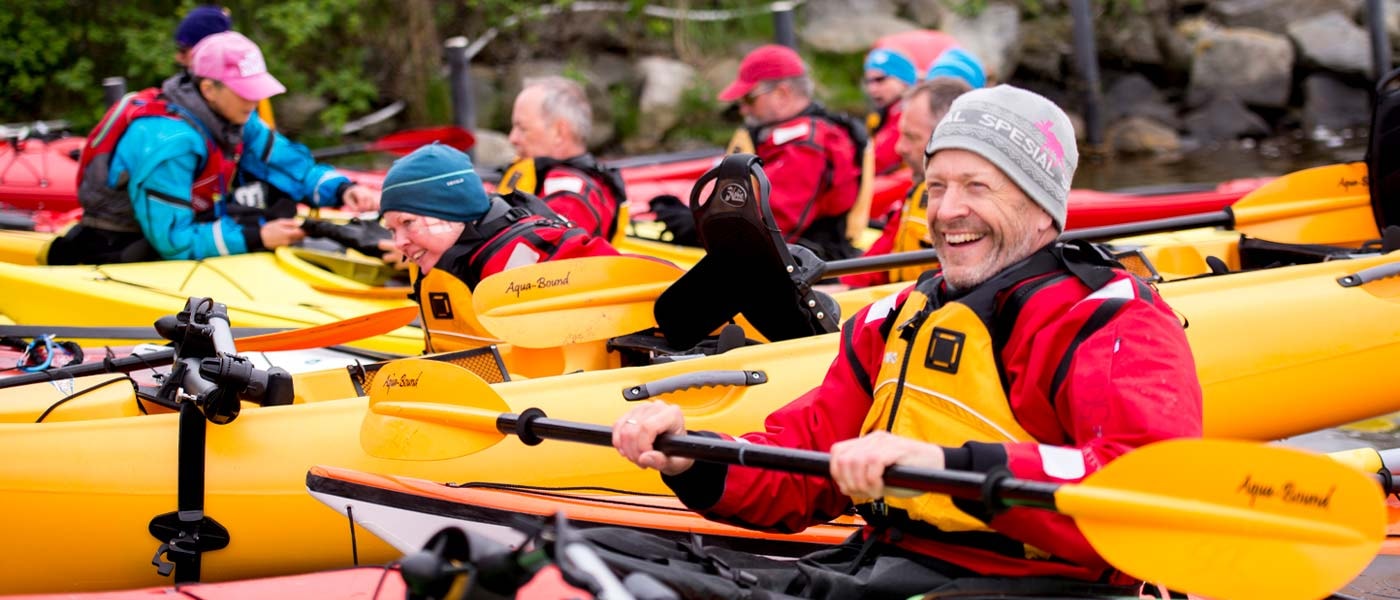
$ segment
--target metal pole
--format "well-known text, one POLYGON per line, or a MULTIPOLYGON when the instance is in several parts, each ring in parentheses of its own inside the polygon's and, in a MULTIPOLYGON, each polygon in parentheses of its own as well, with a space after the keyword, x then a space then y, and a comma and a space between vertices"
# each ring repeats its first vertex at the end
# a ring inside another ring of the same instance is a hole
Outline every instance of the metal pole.
POLYGON ((118 102, 126 93, 126 82, 123 76, 106 77, 102 81, 105 105, 109 107, 118 102))
POLYGON ((771 6, 774 26, 775 43, 797 50, 797 43, 795 21, 793 10, 795 5, 791 2, 774 2, 771 6))
POLYGON ((475 113, 473 89, 470 73, 470 61, 465 52, 469 41, 463 36, 448 38, 444 44, 446 60, 449 66, 449 86, 453 110, 454 124, 470 131, 474 129, 475 121, 475 113))
POLYGON ((1384 14, 1385 0, 1367 0, 1367 10, 1371 46, 1373 73, 1374 79, 1377 84, 1391 69, 1390 59, 1391 55, 1384 14))
POLYGON ((1084 113, 1087 143, 1092 147, 1100 147, 1103 142, 1102 94, 1094 36, 1094 27, 1089 0, 1071 0, 1069 4, 1073 21, 1074 56, 1077 68, 1084 81, 1085 87, 1085 106, 1084 113))

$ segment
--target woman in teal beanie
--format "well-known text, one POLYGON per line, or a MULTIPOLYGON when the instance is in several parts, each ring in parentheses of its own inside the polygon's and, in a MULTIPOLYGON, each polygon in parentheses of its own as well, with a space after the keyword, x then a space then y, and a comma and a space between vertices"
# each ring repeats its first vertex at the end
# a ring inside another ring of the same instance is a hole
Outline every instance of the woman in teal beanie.
POLYGON ((505 196, 487 194, 469 156, 453 148, 437 143, 423 147, 394 162, 384 179, 380 205, 383 224, 393 235, 394 247, 426 274, 438 267, 472 288, 484 277, 506 269, 555 259, 618 254, 605 240, 592 237, 552 211, 536 197, 517 191, 505 196))

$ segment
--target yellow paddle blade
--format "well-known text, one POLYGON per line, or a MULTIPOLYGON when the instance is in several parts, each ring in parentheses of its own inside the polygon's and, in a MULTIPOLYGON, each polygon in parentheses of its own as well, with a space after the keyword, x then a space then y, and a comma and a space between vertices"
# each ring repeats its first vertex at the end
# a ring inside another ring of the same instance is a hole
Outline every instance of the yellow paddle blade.
POLYGON ((1253 237, 1272 240, 1330 244, 1357 243, 1379 237, 1372 211, 1365 162, 1329 165, 1301 170, 1277 178, 1243 197, 1232 206, 1236 229, 1253 237))
POLYGON ((755 154, 755 146, 751 136, 747 128, 738 126, 726 147, 726 154, 755 154))
POLYGON ((483 279, 473 291, 473 305, 479 322, 495 337, 525 348, 548 348, 606 339, 654 327, 653 304, 662 291, 682 274, 681 268, 654 259, 632 256, 580 258, 546 262, 507 270, 483 279))
POLYGON ((496 418, 510 408, 490 385, 470 371, 451 363, 414 358, 393 361, 381 369, 368 393, 368 410, 361 429, 361 447, 375 457, 409 460, 442 460, 470 454, 495 444, 504 437, 495 427, 496 418))
POLYGON ((404 306, 325 324, 282 332, 240 338, 234 341, 239 352, 252 352, 309 349, 349 343, 386 333, 409 324, 418 314, 417 306, 404 306))
POLYGON ((873 142, 868 142, 863 150, 861 177, 856 200, 847 215, 846 236, 852 242, 858 241, 867 228, 873 196, 875 175, 875 148, 873 142))
POLYGON ((1364 474, 1326 456, 1281 447, 1226 440, 1174 440, 1145 446, 1115 460, 1077 485, 1064 485, 1054 494, 1058 511, 1072 516, 1089 541, 1111 564, 1127 573, 1182 592, 1214 598, 1311 599, 1323 597, 1342 587, 1370 564, 1386 535, 1386 505, 1377 484, 1364 474))

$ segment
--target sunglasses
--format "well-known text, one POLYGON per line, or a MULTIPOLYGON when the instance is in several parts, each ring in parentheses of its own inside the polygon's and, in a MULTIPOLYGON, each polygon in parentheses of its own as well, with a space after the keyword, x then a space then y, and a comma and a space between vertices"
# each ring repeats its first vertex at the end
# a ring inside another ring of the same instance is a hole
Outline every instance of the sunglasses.
POLYGON ((751 105, 755 103, 759 97, 772 92, 776 90, 776 86, 759 86, 739 98, 738 103, 745 105, 751 105))

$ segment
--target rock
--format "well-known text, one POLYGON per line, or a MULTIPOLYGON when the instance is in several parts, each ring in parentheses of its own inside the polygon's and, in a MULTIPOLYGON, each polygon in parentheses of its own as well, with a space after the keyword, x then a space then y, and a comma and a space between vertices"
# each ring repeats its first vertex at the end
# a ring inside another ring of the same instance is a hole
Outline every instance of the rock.
POLYGON ((1234 139, 1242 137, 1262 137, 1270 134, 1270 127, 1261 117, 1250 111, 1240 99, 1227 92, 1222 92, 1212 98, 1198 109, 1186 115, 1184 120, 1187 131, 1196 140, 1203 143, 1234 139))
POLYGON ((1159 154, 1180 151, 1181 141, 1175 130, 1151 118, 1138 116, 1132 116, 1117 122, 1109 127, 1106 136, 1109 145, 1119 154, 1159 154))
POLYGON ((894 17, 899 10, 894 0, 807 0, 798 11, 798 15, 804 18, 807 22, 820 21, 831 19, 848 19, 865 15, 881 15, 894 17))
POLYGON ((740 63, 740 59, 735 57, 724 57, 716 60, 706 65, 700 75, 704 85, 716 94, 736 78, 740 63))
POLYGON ((637 61, 637 69, 643 81, 639 102, 639 114, 637 142, 643 144, 639 151, 652 149, 661 141, 666 133, 677 123, 684 94, 694 83, 696 72, 694 68, 682 62, 665 57, 653 56, 637 61))
POLYGON ((1016 5, 1000 0, 991 0, 976 17, 966 17, 949 10, 942 15, 942 30, 956 38, 962 46, 981 60, 986 68, 989 84, 1007 81, 1015 70, 1020 48, 1019 43, 1021 23, 1019 9, 1016 5))
POLYGON ((1152 16, 1144 14, 1133 14, 1117 20, 1114 27, 1099 27, 1098 31, 1101 42, 1098 49, 1101 55, 1107 54, 1123 59, 1130 63, 1144 65, 1162 65, 1166 63, 1166 57, 1159 45, 1152 16))
POLYGON ((1335 132, 1354 127, 1367 127, 1371 119, 1369 91, 1349 85, 1336 76, 1325 73, 1319 73, 1308 76, 1303 82, 1304 104, 1302 111, 1302 120, 1304 129, 1311 132, 1320 127, 1335 132))
POLYGON ((289 93, 279 97, 275 97, 273 103, 273 115, 279 131, 293 138, 306 131, 311 127, 318 124, 317 117, 328 105, 327 101, 320 96, 303 93, 289 93))
POLYGON ((470 67, 476 126, 481 127, 504 127, 509 125, 511 106, 514 96, 506 96, 502 93, 501 74, 495 67, 472 63, 470 67))
POLYGON ((502 169, 513 162, 515 155, 515 151, 509 141, 507 133, 484 129, 479 129, 474 132, 476 142, 472 149, 475 164, 481 169, 485 170, 494 169, 502 169))
POLYGON ((1369 37, 1363 29, 1337 11, 1332 11, 1319 16, 1291 23, 1287 29, 1289 36, 1297 46, 1300 57, 1305 64, 1343 73, 1366 74, 1371 73, 1371 62, 1369 37))
POLYGON ((1048 80, 1059 80, 1065 77, 1067 66, 1072 60, 1073 48, 1072 41, 1072 19, 1066 14, 1061 15, 1049 15, 1025 22, 1022 28, 1020 54, 1018 69, 1048 80))
POLYGON ((501 84, 502 90, 507 92, 506 106, 513 107, 515 99, 526 79, 548 76, 566 76, 575 75, 576 80, 581 78, 593 113, 592 129, 586 143, 591 149, 606 145, 614 139, 616 134, 616 126, 612 111, 612 99, 608 90, 595 82, 605 79, 587 68, 580 74, 571 66, 557 60, 536 60, 519 62, 501 84))
POLYGON ((876 40, 885 35, 917 29, 917 24, 887 14, 848 14, 809 21, 797 32, 803 43, 819 51, 842 53, 862 53, 870 49, 876 40))
POLYGON ((1330 12, 1337 11, 1344 15, 1357 15, 1364 0, 1214 0, 1208 4, 1207 15, 1228 27, 1246 27, 1260 29, 1274 33, 1285 33, 1289 23, 1304 20, 1330 12))
POLYGON ((925 28, 937 29, 941 22, 941 16, 944 8, 942 0, 907 0, 904 5, 905 11, 914 22, 925 28))
POLYGON ((1285 107, 1289 99, 1294 61, 1293 45, 1282 36, 1255 29, 1227 29, 1204 32, 1196 44, 1188 88, 1188 104, 1198 105, 1204 100, 1222 93, 1230 93, 1249 104, 1264 107, 1285 107))
POLYGON ((1164 95, 1144 75, 1132 73, 1120 78, 1108 87, 1104 95, 1105 121, 1110 123, 1130 117, 1143 117, 1151 119, 1173 129, 1179 128, 1181 123, 1174 108, 1167 102, 1164 95))

